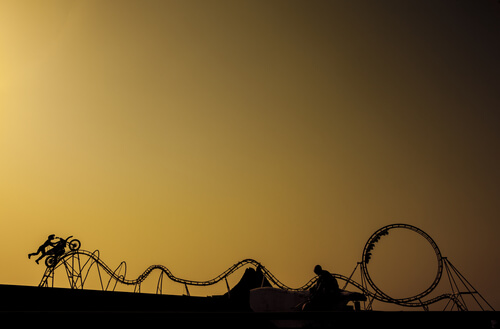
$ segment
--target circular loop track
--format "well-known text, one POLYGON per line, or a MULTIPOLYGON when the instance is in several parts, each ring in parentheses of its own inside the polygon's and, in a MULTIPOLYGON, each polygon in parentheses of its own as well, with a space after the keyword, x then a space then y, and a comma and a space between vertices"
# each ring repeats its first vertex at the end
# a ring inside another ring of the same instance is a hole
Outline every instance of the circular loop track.
POLYGON ((376 291, 375 298, 383 301, 400 304, 406 304, 410 302, 418 300, 426 296, 435 289, 439 283, 442 276, 443 268, 443 259, 437 245, 431 237, 422 230, 414 226, 406 224, 393 224, 382 227, 374 233, 373 233, 366 243, 363 251, 362 260, 362 270, 365 277, 370 286, 376 291), (374 249, 376 243, 384 236, 389 234, 390 231, 395 229, 407 229, 415 232, 425 238, 430 244, 434 250, 437 260, 437 271, 435 279, 427 289, 420 293, 411 297, 403 298, 395 298, 391 297, 378 288, 370 276, 367 266, 371 258, 373 249, 374 249))

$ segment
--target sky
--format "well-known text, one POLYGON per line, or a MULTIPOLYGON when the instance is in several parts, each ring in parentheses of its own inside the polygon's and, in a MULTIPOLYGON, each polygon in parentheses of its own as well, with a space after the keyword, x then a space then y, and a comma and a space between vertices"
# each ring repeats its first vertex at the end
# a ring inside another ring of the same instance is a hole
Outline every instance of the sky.
MULTIPOLYGON (((27 258, 51 234, 77 237, 86 251, 100 250, 101 257, 111 268, 126 260, 128 277, 138 276, 148 265, 163 264, 181 278, 208 281, 245 257, 258 260, 287 285, 298 288, 312 278, 314 265, 348 276, 353 271, 371 234, 384 225, 403 222, 421 228, 435 240, 441 251, 496 309, 500 309, 498 232, 500 228, 500 129, 500 4, 491 0, 357 1, 138 1, 0 0, 0 248, 0 284, 38 285, 45 267, 27 258)), ((399 229, 383 239, 374 253, 370 270, 378 286, 391 295, 402 297, 424 291, 437 270, 432 249, 422 237, 399 229)), ((184 288, 171 284, 169 293, 179 294, 184 288)))

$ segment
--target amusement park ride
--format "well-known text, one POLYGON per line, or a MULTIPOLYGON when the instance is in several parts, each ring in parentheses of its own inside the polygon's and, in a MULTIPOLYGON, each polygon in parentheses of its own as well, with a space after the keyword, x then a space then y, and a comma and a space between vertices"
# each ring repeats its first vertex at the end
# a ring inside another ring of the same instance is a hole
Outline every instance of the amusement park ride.
MULTIPOLYGON (((345 304, 352 302, 354 306, 346 308, 358 311, 366 311, 373 310, 373 302, 378 301, 414 309, 421 309, 428 311, 430 305, 443 301, 444 305, 443 311, 464 311, 473 310, 494 311, 493 307, 483 297, 446 257, 442 256, 438 246, 430 236, 422 230, 414 226, 406 224, 392 224, 381 228, 371 235, 364 247, 361 260, 356 266, 349 277, 339 274, 332 274, 337 279, 344 283, 341 290, 345 298, 345 304), (373 280, 369 270, 369 264, 377 242, 394 230, 409 230, 425 238, 433 249, 436 257, 437 267, 435 278, 429 287, 420 293, 413 296, 402 298, 395 298, 382 291, 373 280), (448 282, 448 292, 431 298, 429 296, 442 281, 444 276, 448 282), (355 272, 361 277, 359 281, 354 281, 355 272), (345 291, 346 288, 355 289, 355 293, 345 291)), ((167 279, 185 286, 186 296, 190 296, 189 287, 194 286, 209 286, 224 281, 227 287, 229 296, 231 292, 227 278, 236 271, 245 266, 254 267, 261 275, 261 284, 249 291, 251 305, 253 309, 259 309, 259 306, 252 305, 252 295, 258 296, 257 301, 263 296, 276 299, 279 294, 286 292, 286 297, 295 296, 295 300, 307 301, 307 293, 315 284, 319 277, 314 277, 301 287, 293 288, 286 285, 275 276, 262 264, 252 259, 245 259, 235 264, 214 278, 206 281, 187 280, 174 276, 168 268, 162 265, 152 265, 136 278, 132 279, 126 277, 127 267, 124 261, 114 270, 101 260, 99 250, 91 252, 81 249, 81 244, 79 240, 70 238, 60 240, 65 244, 58 252, 48 255, 45 260, 46 268, 38 287, 54 287, 54 280, 56 276, 66 277, 70 289, 85 289, 90 272, 98 279, 100 288, 104 291, 115 291, 119 284, 133 287, 134 292, 140 293, 143 282, 147 279, 152 277, 153 272, 159 273, 156 285, 156 294, 164 294, 163 284, 167 279), (262 288, 264 282, 273 287, 262 288), (262 296, 262 289, 268 289, 262 296), (253 294, 260 290, 260 294, 253 294)), ((288 311, 299 311, 295 308, 288 311)))

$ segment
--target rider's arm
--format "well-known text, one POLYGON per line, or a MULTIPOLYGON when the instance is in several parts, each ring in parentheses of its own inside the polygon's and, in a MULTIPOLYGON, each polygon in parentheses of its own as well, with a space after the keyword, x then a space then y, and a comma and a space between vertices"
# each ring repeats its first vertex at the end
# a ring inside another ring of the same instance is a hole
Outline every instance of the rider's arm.
POLYGON ((62 239, 58 237, 57 237, 51 241, 50 244, 52 247, 55 247, 62 239), (54 241, 56 242, 51 242, 54 241), (56 240, 58 241, 55 241, 56 240))

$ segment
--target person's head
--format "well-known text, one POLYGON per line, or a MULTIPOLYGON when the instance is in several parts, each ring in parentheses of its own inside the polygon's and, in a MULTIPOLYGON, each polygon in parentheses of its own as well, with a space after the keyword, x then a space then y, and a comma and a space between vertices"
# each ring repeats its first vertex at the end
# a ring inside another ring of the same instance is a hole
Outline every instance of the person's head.
POLYGON ((51 240, 55 239, 55 234, 52 234, 48 236, 48 239, 51 240))
POLYGON ((314 273, 318 275, 322 272, 322 267, 320 265, 316 265, 314 269, 314 273))

